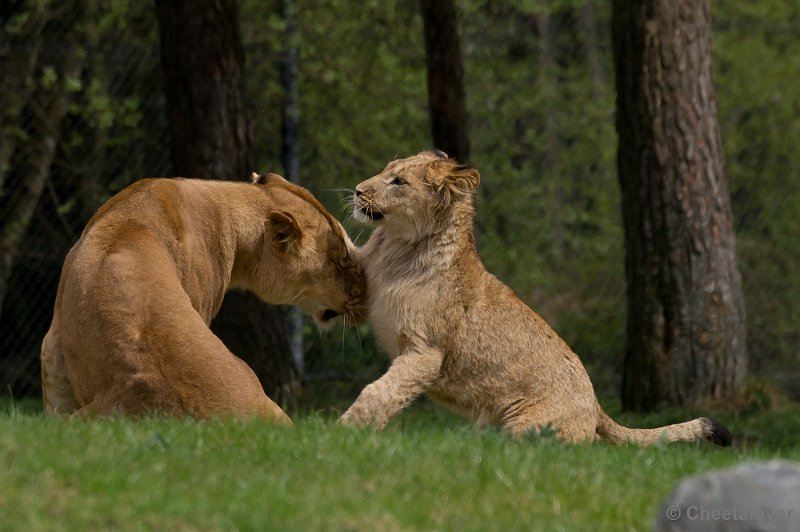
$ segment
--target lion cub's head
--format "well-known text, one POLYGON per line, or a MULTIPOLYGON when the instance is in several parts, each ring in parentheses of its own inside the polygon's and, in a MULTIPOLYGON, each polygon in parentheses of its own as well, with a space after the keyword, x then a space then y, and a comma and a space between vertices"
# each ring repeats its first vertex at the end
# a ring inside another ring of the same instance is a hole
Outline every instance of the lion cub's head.
POLYGON ((426 151, 410 157, 390 162, 382 172, 356 186, 354 198, 354 218, 364 223, 378 223, 394 233, 421 236, 432 231, 450 219, 454 211, 467 211, 472 214, 472 195, 480 180, 478 171, 467 166, 461 165, 440 151, 426 151))
POLYGON ((270 196, 272 207, 266 222, 265 242, 256 266, 257 293, 268 302, 279 304, 295 304, 303 308, 313 316, 318 326, 324 327, 331 324, 335 317, 342 315, 353 321, 362 321, 366 316, 366 282, 362 266, 356 259, 355 247, 342 226, 309 191, 285 180, 276 174, 259 175, 254 173, 252 179, 254 184, 263 186, 263 190, 270 196))

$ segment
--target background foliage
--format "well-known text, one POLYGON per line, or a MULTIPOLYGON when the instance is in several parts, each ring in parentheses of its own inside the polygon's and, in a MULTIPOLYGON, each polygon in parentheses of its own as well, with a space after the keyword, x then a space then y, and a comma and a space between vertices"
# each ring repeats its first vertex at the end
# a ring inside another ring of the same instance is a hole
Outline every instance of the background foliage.
MULTIPOLYGON (((483 174, 478 201, 478 239, 485 264, 553 325, 586 363, 601 394, 616 393, 624 345, 624 288, 621 216, 616 178, 613 75, 610 46, 610 7, 604 2, 581 0, 502 2, 491 0, 463 0, 458 3, 467 93, 472 162, 483 174)), ((49 324, 61 262, 91 213, 104 199, 139 177, 169 174, 169 142, 164 112, 154 8, 149 2, 88 2, 88 13, 78 13, 65 4, 30 0, 23 12, 43 9, 49 19, 41 35, 21 40, 41 47, 40 60, 27 85, 42 93, 59 80, 58 53, 69 38, 80 48, 81 74, 65 84, 71 99, 44 188, 14 264, 0 316, 0 385, 17 395, 38 394, 38 347, 49 324)), ((748 344, 753 374, 797 396, 800 306, 800 150, 800 4, 792 0, 717 0, 712 5, 718 109, 730 182, 748 315, 748 344)), ((346 190, 378 171, 388 160, 430 147, 422 25, 415 0, 367 1, 324 0, 298 3, 301 138, 301 180, 342 220, 347 219, 346 190)), ((244 0, 241 19, 259 171, 280 170, 280 86, 277 66, 284 41, 279 2, 244 0)), ((366 326, 321 336, 308 325, 306 334, 308 398, 318 405, 349 399, 385 366, 366 326)), ((5 213, 22 183, 20 165, 14 161, 2 171, 0 205, 5 213)), ((33 135, 31 107, 0 124, 23 140, 33 135)), ((2 17, 6 36, 24 30, 24 19, 2 17)), ((369 232, 350 223, 351 234, 363 244, 369 232)), ((6 46, 0 57, 12 57, 23 49, 6 46)))

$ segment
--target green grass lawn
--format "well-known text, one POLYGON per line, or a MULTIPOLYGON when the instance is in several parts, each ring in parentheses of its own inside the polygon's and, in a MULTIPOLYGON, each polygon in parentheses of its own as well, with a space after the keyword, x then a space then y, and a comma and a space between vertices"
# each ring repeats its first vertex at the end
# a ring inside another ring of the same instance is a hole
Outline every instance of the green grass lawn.
MULTIPOLYGON (((706 443, 676 444, 647 449, 599 444, 574 446, 535 436, 515 440, 495 430, 477 430, 463 421, 424 404, 409 409, 382 432, 349 429, 336 425, 333 418, 311 414, 297 417, 295 428, 287 430, 255 423, 152 419, 135 422, 122 419, 85 421, 43 417, 37 407, 2 404, 0 408, 0 530, 96 530, 100 529, 235 530, 650 530, 661 503, 681 477, 754 459, 799 458, 800 408, 758 409, 745 413, 716 413, 729 427, 739 443, 732 448, 720 448, 706 443)), ((628 424, 652 425, 685 418, 696 413, 672 411, 646 417, 616 415, 628 424)))

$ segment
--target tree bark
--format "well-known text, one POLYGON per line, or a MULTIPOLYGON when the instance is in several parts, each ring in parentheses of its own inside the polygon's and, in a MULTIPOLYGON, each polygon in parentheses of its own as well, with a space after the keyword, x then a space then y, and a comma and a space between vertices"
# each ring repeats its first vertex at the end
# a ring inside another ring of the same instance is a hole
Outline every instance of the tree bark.
POLYGON ((579 26, 583 44, 584 58, 591 85, 592 93, 593 97, 598 100, 602 98, 603 94, 603 88, 606 77, 602 67, 599 39, 597 28, 597 9, 595 4, 595 0, 586 0, 580 8, 579 17, 579 26))
POLYGON ((254 169, 249 151, 252 141, 243 85, 244 54, 241 42, 237 3, 233 0, 202 0, 194 2, 187 0, 156 0, 161 46, 161 58, 164 78, 166 106, 170 128, 173 165, 176 175, 236 180, 246 179, 254 169))
MULTIPOLYGON (((563 259, 566 249, 566 231, 562 211, 564 197, 562 181, 563 177, 559 175, 558 160, 560 145, 558 135, 557 113, 558 105, 557 96, 559 82, 558 78, 557 47, 558 34, 553 27, 553 20, 549 12, 542 12, 535 15, 534 19, 538 37, 538 52, 536 84, 544 106, 542 123, 538 124, 543 150, 540 168, 548 191, 549 201, 550 236, 552 257, 557 265, 563 259)), ((549 0, 544 0, 543 5, 549 8, 549 0)))
POLYGON ((627 339, 622 392, 623 407, 636 410, 649 409, 661 404, 686 405, 729 396, 740 391, 746 371, 744 305, 735 249, 735 242, 712 77, 709 3, 705 0, 613 0, 613 39, 617 93, 618 164, 625 232, 627 300, 627 339))
MULTIPOLYGON (((172 157, 175 173, 183 176, 240 180, 247 179, 254 168, 250 152, 252 137, 244 88, 244 56, 238 19, 237 0, 156 0, 167 112, 172 140, 172 157)), ((289 399, 299 386, 299 375, 291 356, 285 312, 281 309, 263 304, 250 293, 232 292, 226 298, 211 328, 235 354, 243 359, 253 368, 270 396, 278 402, 289 399)))
POLYGON ((420 0, 420 8, 423 18, 426 55, 429 105, 434 146, 462 163, 469 162, 470 150, 467 126, 463 68, 457 23, 456 9, 453 0, 420 0))

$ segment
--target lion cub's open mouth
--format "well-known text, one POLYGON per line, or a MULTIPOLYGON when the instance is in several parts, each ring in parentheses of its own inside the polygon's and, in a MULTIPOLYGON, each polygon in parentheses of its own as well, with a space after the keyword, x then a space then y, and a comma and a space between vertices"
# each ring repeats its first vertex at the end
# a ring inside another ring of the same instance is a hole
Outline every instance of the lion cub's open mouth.
POLYGON ((357 207, 357 212, 365 218, 367 218, 373 221, 377 221, 383 219, 384 215, 381 213, 368 206, 357 207))

